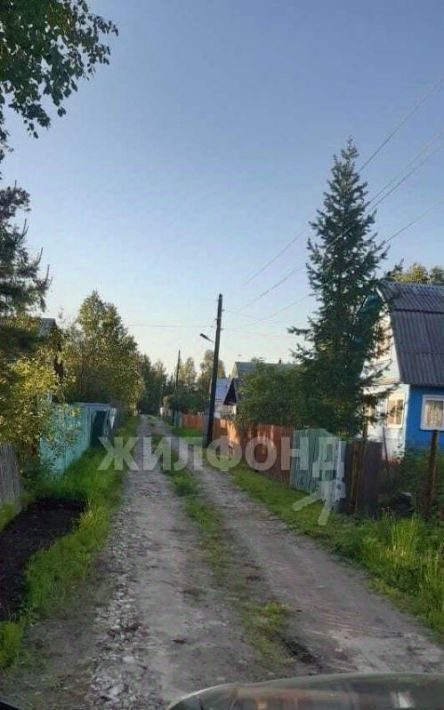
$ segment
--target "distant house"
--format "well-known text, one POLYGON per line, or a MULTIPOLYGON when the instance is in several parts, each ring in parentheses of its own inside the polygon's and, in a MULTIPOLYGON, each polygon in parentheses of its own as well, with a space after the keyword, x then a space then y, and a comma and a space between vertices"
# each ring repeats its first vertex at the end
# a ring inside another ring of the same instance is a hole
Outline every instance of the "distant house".
POLYGON ((215 414, 215 417, 219 418, 223 418, 232 414, 233 414, 233 410, 232 406, 228 403, 226 403, 226 399, 231 380, 230 378, 218 378, 216 384, 215 414))
POLYGON ((38 326, 38 336, 42 338, 48 338, 54 333, 59 331, 56 320, 53 318, 45 318, 41 317, 43 318, 38 318, 37 322, 38 326))
POLYGON ((444 442, 444 286, 394 282, 386 280, 381 283, 378 295, 387 306, 386 325, 387 343, 378 365, 387 365, 379 384, 381 390, 389 393, 379 402, 374 412, 377 422, 368 427, 368 438, 383 442, 383 450, 389 459, 402 453, 407 448, 428 446, 434 429, 443 432, 439 436, 441 446, 444 442))

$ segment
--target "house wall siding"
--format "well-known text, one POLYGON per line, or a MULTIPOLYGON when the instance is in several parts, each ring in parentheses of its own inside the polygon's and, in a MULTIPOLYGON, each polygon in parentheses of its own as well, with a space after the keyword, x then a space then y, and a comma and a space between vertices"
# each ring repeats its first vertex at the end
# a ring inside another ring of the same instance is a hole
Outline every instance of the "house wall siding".
MULTIPOLYGON (((404 408, 402 424, 400 427, 395 427, 387 426, 386 422, 386 418, 388 407, 388 397, 383 398, 378 404, 377 409, 378 414, 382 419, 368 427, 368 437, 370 440, 383 442, 383 456, 389 459, 397 458, 398 456, 403 454, 406 440, 406 424, 408 420, 409 412, 409 402, 410 398, 409 393, 410 385, 400 384, 389 391, 389 396, 400 394, 404 395, 404 408)), ((383 392, 387 387, 381 388, 383 392)))
MULTIPOLYGON (((444 387, 426 387, 410 386, 409 406, 407 411, 406 434, 406 447, 420 447, 422 448, 430 446, 431 435, 431 431, 425 430, 421 430, 421 418, 423 395, 444 395, 444 387)), ((439 443, 440 447, 444 447, 444 431, 439 434, 439 443)))

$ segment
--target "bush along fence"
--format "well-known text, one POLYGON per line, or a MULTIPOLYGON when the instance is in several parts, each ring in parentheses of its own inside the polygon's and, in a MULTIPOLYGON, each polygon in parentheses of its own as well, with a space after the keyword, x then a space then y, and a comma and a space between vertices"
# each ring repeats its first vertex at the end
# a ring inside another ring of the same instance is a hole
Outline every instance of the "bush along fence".
MULTIPOLYGON (((242 430, 232 420, 214 419, 213 440, 223 439, 231 457, 235 448, 242 450, 242 456, 254 470, 265 473, 269 477, 293 488, 324 501, 329 508, 351 513, 375 513, 378 507, 379 480, 382 463, 382 444, 361 440, 348 443, 322 429, 309 429, 297 430, 287 427, 260 424, 242 430)), ((181 423, 183 427, 204 431, 205 417, 198 415, 182 414, 181 423)))
POLYGON ((54 405, 53 420, 50 427, 51 437, 40 439, 40 459, 43 465, 49 467, 54 474, 61 474, 92 445, 96 445, 101 437, 110 438, 119 418, 119 413, 118 409, 107 404, 95 403, 80 403, 71 405, 54 405))

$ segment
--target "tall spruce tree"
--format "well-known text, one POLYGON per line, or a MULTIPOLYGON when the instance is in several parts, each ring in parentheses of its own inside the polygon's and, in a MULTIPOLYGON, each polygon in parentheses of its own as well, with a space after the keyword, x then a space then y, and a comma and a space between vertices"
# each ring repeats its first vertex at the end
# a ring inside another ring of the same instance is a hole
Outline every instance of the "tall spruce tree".
POLYGON ((356 433, 362 425, 366 402, 371 404, 372 396, 368 394, 368 388, 377 381, 380 372, 373 368, 365 368, 365 363, 372 361, 380 348, 382 327, 377 306, 369 308, 378 282, 377 269, 388 253, 384 244, 377 244, 373 227, 376 214, 368 210, 367 184, 361 181, 356 168, 357 150, 351 139, 339 157, 335 156, 332 171, 322 209, 318 211, 317 218, 311 225, 316 235, 308 240, 309 262, 307 266, 310 286, 319 304, 316 315, 309 319, 308 331, 292 328, 290 332, 304 334, 311 346, 299 347, 295 354, 302 365, 304 393, 311 424, 322 426, 331 432, 349 435, 356 433))

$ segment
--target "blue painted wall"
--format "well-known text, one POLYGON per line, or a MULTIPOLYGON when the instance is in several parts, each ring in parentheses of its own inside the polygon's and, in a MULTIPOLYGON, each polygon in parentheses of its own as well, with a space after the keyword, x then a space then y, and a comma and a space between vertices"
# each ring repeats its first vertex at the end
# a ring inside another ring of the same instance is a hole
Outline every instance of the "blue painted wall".
MULTIPOLYGON (((408 403, 406 429, 406 447, 429 447, 431 438, 431 431, 420 429, 421 424, 422 402, 423 395, 444 395, 444 388, 430 387, 422 387, 410 386, 409 402, 408 403)), ((444 447, 444 431, 439 434, 439 444, 441 448, 444 447)))

